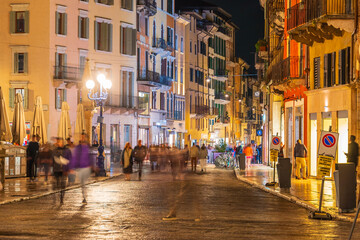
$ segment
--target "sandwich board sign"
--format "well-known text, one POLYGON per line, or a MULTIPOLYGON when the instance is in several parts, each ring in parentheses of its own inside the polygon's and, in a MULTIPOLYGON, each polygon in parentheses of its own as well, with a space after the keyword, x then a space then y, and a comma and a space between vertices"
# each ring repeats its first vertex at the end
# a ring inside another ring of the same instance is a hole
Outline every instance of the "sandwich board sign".
POLYGON ((331 165, 332 167, 332 162, 335 158, 338 144, 339 135, 338 133, 321 131, 321 134, 319 142, 318 155, 318 176, 324 177, 330 175, 331 165))
POLYGON ((281 139, 279 136, 272 136, 272 138, 270 146, 270 150, 275 150, 280 151, 280 147, 281 139))

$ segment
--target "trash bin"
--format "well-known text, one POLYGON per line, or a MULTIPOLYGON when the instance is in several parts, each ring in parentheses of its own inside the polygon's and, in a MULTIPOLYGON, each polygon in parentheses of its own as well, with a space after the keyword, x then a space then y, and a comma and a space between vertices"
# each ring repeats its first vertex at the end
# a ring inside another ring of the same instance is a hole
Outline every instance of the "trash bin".
MULTIPOLYGON (((3 188, 5 181, 5 155, 0 154, 0 181, 2 185, 3 188)), ((0 186, 0 190, 2 190, 1 188, 0 186)))
POLYGON ((356 206, 356 182, 357 184, 355 164, 353 163, 336 163, 335 168, 334 177, 336 189, 336 204, 339 209, 339 213, 353 211, 356 206))
POLYGON ((280 188, 290 188, 291 186, 291 179, 292 165, 290 162, 290 158, 278 158, 277 171, 278 175, 278 179, 280 188))
POLYGON ((243 153, 239 153, 241 154, 237 155, 237 159, 240 171, 241 170, 245 170, 245 163, 246 161, 245 162, 246 157, 245 159, 245 154, 243 153))

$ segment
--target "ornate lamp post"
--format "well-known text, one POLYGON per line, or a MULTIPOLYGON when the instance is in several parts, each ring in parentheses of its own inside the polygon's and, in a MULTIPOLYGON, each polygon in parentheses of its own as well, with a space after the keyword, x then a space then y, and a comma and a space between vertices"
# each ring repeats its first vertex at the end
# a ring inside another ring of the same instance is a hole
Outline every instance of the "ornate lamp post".
POLYGON ((106 78, 104 74, 98 74, 97 78, 98 84, 99 82, 100 88, 96 91, 94 90, 95 84, 95 82, 91 79, 86 82, 86 86, 89 91, 88 94, 88 98, 91 100, 95 101, 96 105, 96 106, 100 107, 100 115, 97 120, 98 121, 96 122, 100 124, 100 134, 98 151, 97 166, 99 170, 99 171, 96 176, 106 176, 106 172, 104 166, 104 158, 103 154, 104 150, 102 133, 103 117, 103 106, 108 96, 108 92, 107 90, 111 89, 112 85, 112 82, 106 78))

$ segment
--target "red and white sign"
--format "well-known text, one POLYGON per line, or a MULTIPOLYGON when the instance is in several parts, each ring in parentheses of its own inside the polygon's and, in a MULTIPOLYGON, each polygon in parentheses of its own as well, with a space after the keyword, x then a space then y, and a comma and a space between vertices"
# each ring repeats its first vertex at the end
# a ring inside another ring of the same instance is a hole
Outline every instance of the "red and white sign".
POLYGON ((270 148, 270 150, 275 150, 280 151, 280 149, 281 137, 277 136, 272 136, 270 148))
POLYGON ((330 156, 334 158, 336 157, 336 152, 338 143, 339 133, 329 132, 322 131, 321 134, 319 144, 318 155, 323 155, 330 156))

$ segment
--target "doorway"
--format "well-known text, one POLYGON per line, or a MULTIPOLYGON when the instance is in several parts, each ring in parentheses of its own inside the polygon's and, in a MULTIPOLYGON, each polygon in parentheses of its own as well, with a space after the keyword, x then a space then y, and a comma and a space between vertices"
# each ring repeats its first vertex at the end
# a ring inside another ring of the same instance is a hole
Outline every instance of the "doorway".
POLYGON ((317 149, 318 145, 317 138, 317 115, 316 113, 312 113, 311 115, 310 113, 310 175, 313 176, 317 176, 317 149))

